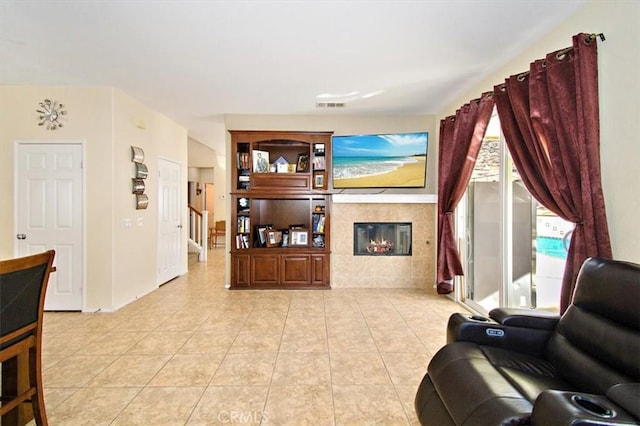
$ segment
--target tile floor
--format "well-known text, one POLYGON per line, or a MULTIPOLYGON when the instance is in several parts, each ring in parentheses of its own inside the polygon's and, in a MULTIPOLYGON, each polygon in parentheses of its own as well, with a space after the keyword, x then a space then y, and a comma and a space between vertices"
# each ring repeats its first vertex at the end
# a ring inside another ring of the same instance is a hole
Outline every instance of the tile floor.
POLYGON ((211 250, 209 263, 189 263, 189 273, 114 313, 45 313, 43 353, 45 396, 50 425, 214 425, 218 424, 325 425, 402 425, 417 424, 412 401, 431 355, 445 343, 445 324, 450 313, 463 310, 460 306, 443 297, 416 290, 345 289, 309 291, 231 291, 224 289, 223 247, 211 250))

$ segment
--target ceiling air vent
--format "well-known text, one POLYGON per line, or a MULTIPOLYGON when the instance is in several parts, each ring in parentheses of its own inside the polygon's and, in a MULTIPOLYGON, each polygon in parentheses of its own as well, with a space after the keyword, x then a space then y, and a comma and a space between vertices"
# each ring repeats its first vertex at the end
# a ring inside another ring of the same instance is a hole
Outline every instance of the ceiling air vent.
POLYGON ((316 102, 316 108, 344 108, 346 103, 342 102, 316 102))

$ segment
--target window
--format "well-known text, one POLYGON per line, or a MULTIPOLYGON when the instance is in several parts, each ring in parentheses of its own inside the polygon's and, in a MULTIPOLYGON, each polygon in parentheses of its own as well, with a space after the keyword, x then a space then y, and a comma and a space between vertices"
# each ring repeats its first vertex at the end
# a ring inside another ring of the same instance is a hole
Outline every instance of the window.
POLYGON ((536 308, 559 312, 560 291, 569 238, 573 225, 544 208, 529 194, 512 162, 501 133, 497 114, 495 109, 464 198, 459 204, 456 213, 456 227, 460 243, 460 249, 466 276, 459 277, 457 297, 471 308, 484 313, 498 306, 536 308))

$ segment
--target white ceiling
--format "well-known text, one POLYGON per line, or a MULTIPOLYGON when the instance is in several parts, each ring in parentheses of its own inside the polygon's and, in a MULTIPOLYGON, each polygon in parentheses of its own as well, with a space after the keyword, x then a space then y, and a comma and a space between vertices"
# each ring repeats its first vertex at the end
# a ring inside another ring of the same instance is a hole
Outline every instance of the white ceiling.
POLYGON ((188 128, 191 137, 213 147, 212 123, 220 123, 222 114, 433 114, 583 6, 586 0, 526 0, 302 1, 168 1, 133 0, 107 1, 0 0, 0 84, 8 85, 115 86, 188 128), (317 100, 347 102, 343 110, 316 109, 317 100), (327 98, 317 98, 323 94, 335 95, 327 98))

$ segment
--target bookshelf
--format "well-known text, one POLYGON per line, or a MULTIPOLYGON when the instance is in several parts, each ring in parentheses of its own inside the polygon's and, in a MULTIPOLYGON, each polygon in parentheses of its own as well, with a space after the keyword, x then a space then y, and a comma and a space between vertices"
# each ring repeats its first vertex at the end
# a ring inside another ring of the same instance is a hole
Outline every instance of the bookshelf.
POLYGON ((231 132, 234 163, 232 168, 231 221, 235 226, 231 250, 231 289, 252 288, 330 288, 330 215, 331 201, 329 176, 331 132, 237 131, 231 132))

